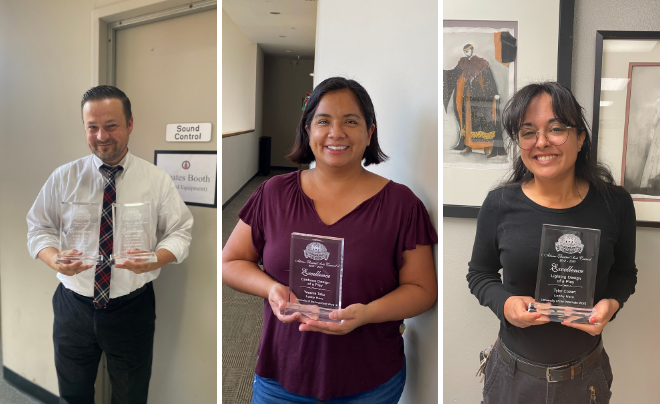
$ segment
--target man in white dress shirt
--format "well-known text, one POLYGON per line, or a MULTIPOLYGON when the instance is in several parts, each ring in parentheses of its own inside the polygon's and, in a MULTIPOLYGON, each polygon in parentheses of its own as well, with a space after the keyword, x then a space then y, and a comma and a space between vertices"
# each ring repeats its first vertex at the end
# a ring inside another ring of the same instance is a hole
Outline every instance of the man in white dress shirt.
POLYGON ((127 148, 133 125, 130 102, 122 91, 112 86, 97 86, 84 93, 81 106, 88 146, 93 154, 64 165, 56 169, 44 185, 28 215, 28 247, 32 257, 40 259, 57 272, 60 283, 53 298, 55 359, 61 403, 94 403, 94 384, 101 353, 106 353, 114 403, 146 403, 151 370, 155 324, 155 299, 151 281, 158 277, 163 266, 169 263, 180 263, 187 257, 191 240, 193 217, 178 193, 173 182, 167 173, 148 162, 132 155, 127 148), (80 262, 56 263, 59 245, 60 209, 61 202, 81 202, 104 203, 106 208, 113 201, 117 203, 151 202, 153 252, 157 255, 157 262, 149 263, 126 262, 122 265, 90 266, 80 262), (104 270, 109 274, 110 283, 98 286, 104 270))

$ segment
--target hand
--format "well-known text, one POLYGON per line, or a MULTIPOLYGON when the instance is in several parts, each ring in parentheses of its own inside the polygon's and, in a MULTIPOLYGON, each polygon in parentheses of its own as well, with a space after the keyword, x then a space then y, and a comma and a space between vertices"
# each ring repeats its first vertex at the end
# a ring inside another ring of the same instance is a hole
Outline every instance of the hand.
POLYGON ((536 301, 532 297, 526 296, 511 296, 506 301, 504 307, 504 314, 506 319, 513 325, 520 328, 525 328, 531 326, 545 324, 549 322, 549 318, 546 316, 539 313, 532 313, 528 311, 529 303, 536 301))
MULTIPOLYGON (((146 258, 143 259, 137 258, 133 261, 127 260, 120 264, 114 264, 115 268, 121 268, 126 269, 137 274, 149 272, 157 269, 163 266, 156 262, 144 262, 148 259, 146 258)), ((128 255, 132 254, 145 253, 146 251, 139 249, 134 248, 126 251, 128 255)))
MULTIPOLYGON (((56 263, 57 259, 57 254, 53 254, 52 261, 48 264, 58 272, 68 276, 73 276, 78 274, 88 269, 92 268, 92 265, 83 265, 82 261, 66 260, 59 260, 59 263, 56 263)), ((71 250, 66 250, 61 252, 61 255, 75 255, 79 256, 83 253, 75 249, 71 250)))
POLYGON ((619 304, 617 300, 613 299, 601 299, 594 307, 595 314, 589 319, 590 324, 576 324, 568 322, 562 322, 563 325, 581 330, 588 333, 593 336, 599 335, 615 313, 619 308, 619 304))
POLYGON ((272 311, 279 320, 284 323, 290 323, 300 321, 301 313, 297 312, 290 315, 284 315, 280 313, 286 308, 287 299, 287 295, 289 292, 289 288, 279 283, 274 283, 269 290, 268 298, 272 311))
POLYGON ((344 335, 350 332, 356 328, 369 323, 369 310, 367 305, 359 304, 353 304, 344 309, 333 311, 330 315, 331 320, 344 320, 341 324, 331 322, 317 321, 304 317, 300 320, 303 324, 299 326, 299 331, 309 331, 320 332, 331 335, 344 335))

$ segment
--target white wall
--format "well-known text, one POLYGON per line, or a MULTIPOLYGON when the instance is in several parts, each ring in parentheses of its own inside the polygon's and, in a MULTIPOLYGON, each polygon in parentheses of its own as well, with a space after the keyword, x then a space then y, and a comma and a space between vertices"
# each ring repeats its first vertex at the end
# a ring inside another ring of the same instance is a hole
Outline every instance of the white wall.
POLYGON ((271 137, 271 166, 296 167, 298 166, 284 157, 290 152, 295 140, 295 132, 301 116, 302 101, 307 92, 311 93, 313 88, 313 78, 308 74, 314 72, 314 60, 301 60, 295 66, 291 62, 296 56, 284 57, 266 56, 264 64, 264 89, 263 93, 264 105, 263 120, 264 124, 263 135, 271 137))
POLYGON ((262 132, 263 98, 263 52, 259 46, 250 42, 223 9, 222 14, 222 134, 254 129, 253 132, 222 138, 222 203, 224 203, 236 193, 239 189, 258 172, 258 140, 262 132))
MULTIPOLYGON (((637 239, 636 262, 639 271, 636 290, 615 321, 606 327, 603 334, 606 349, 610 357, 614 375, 612 404, 629 403, 651 404, 658 402, 656 386, 660 371, 657 366, 657 335, 660 331, 660 327, 654 317, 652 308, 656 304, 657 286, 660 282, 660 274, 657 270, 657 257, 655 252, 660 244, 660 229, 637 228, 637 239)), ((588 122, 592 121, 595 65, 595 39, 597 30, 630 31, 660 31, 660 3, 651 1, 635 0, 620 1, 612 0, 576 0, 572 76, 572 89, 577 99, 585 109, 588 122)), ((603 149, 605 142, 599 142, 598 157, 606 156, 610 150, 603 149)))
MULTIPOLYGON (((389 161, 373 168, 374 172, 410 187, 425 204, 434 223, 438 220, 438 126, 437 122, 438 100, 438 3, 434 0, 415 1, 415 7, 405 7, 405 12, 401 11, 402 3, 397 0, 366 0, 358 2, 347 0, 320 0, 318 4, 314 84, 332 76, 342 75, 360 82, 368 91, 375 105, 381 149, 391 157, 389 161)), ((431 310, 415 318, 406 320, 407 327, 404 336, 408 370, 408 377, 401 403, 438 403, 438 313, 436 304, 431 310)))
POLYGON ((255 129, 255 106, 257 59, 257 44, 251 43, 223 9, 222 16, 222 110, 222 134, 255 129))

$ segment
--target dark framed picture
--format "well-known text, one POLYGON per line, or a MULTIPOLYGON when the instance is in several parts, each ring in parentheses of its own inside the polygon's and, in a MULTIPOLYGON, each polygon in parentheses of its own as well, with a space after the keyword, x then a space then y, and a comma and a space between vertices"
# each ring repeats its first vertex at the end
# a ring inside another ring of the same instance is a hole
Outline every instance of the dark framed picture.
POLYGON ((660 32, 640 31, 597 31, 596 60, 592 133, 594 150, 599 160, 609 166, 616 180, 632 195, 635 206, 638 227, 660 227, 660 132, 660 102, 660 32))
POLYGON ((488 192, 501 182, 510 169, 512 160, 518 153, 516 147, 509 142, 501 124, 502 110, 517 88, 534 81, 556 80, 570 87, 574 0, 557 0, 536 4, 527 4, 514 7, 502 4, 495 9, 481 10, 466 4, 444 4, 443 39, 443 125, 442 146, 443 172, 443 217, 476 218, 482 203, 488 192), (486 20, 482 18, 486 13, 492 19, 486 20), (521 39, 518 31, 525 33, 521 39))
POLYGON ((217 208, 217 151, 196 151, 184 150, 180 151, 168 150, 156 150, 154 154, 154 164, 169 174, 186 205, 217 208))

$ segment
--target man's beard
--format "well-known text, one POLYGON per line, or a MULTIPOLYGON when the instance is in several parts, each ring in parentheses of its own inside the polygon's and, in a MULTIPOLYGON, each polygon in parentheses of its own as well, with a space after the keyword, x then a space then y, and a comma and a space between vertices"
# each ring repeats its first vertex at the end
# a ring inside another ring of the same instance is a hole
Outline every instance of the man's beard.
POLYGON ((105 162, 113 162, 119 158, 123 153, 126 147, 120 148, 118 142, 114 142, 108 143, 94 144, 94 154, 100 159, 105 162), (101 151, 101 146, 111 146, 105 151, 101 151))

